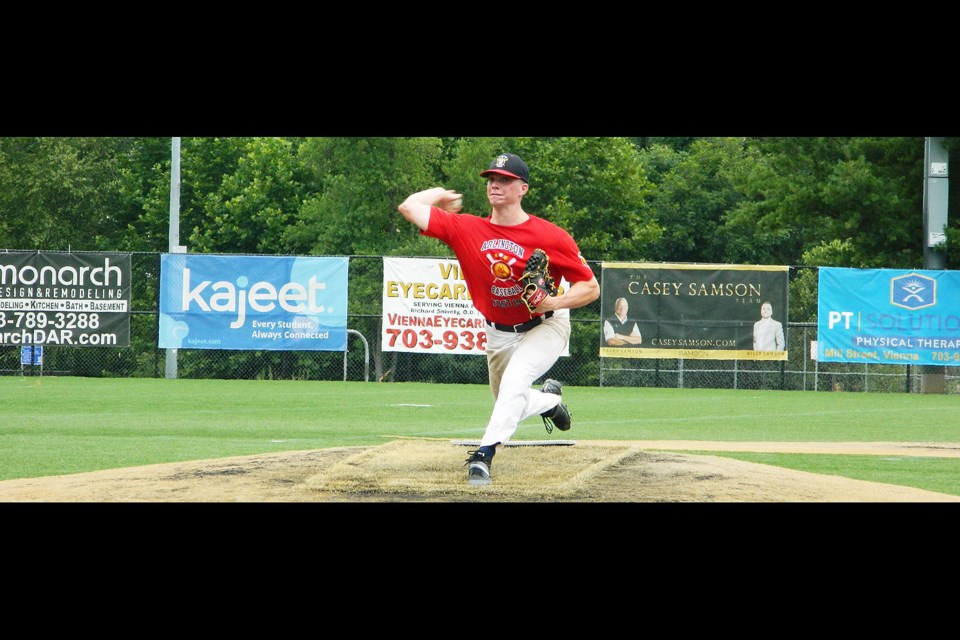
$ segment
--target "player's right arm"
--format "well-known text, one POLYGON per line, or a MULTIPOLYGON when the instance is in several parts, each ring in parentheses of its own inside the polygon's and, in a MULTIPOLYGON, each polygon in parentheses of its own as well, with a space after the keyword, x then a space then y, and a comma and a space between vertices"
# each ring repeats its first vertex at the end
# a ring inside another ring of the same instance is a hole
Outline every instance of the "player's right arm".
POLYGON ((431 206, 436 206, 455 213, 459 212, 462 200, 462 196, 455 191, 436 187, 412 194, 402 203, 397 207, 401 214, 410 222, 414 224, 422 230, 426 230, 429 224, 431 206))

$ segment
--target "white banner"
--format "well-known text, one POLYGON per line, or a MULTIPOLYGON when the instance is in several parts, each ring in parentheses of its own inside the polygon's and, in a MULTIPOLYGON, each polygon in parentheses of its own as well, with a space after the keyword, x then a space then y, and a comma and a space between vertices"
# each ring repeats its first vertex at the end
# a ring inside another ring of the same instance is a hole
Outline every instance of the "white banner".
POLYGON ((486 336, 484 318, 474 307, 456 259, 395 258, 385 257, 383 273, 383 317, 382 350, 418 353, 444 353, 484 355, 486 336))

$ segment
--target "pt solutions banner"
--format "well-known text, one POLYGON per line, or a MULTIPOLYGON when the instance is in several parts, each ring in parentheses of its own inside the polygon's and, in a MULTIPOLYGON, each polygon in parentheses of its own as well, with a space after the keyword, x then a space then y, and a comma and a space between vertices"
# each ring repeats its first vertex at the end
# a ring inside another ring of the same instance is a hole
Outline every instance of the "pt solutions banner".
POLYGON ((345 351, 346 347, 348 257, 289 257, 162 254, 158 348, 204 349, 345 351))
POLYGON ((821 267, 819 271, 817 357, 819 361, 895 364, 943 365, 960 366, 960 272, 940 270, 861 269, 821 267))
POLYGON ((459 262, 454 259, 396 258, 385 257, 383 261, 383 314, 381 342, 383 351, 396 351, 416 353, 449 353, 485 355, 486 335, 484 318, 475 308, 460 271, 459 262))
POLYGON ((786 337, 789 266, 643 263, 603 263, 601 306, 602 322, 600 357, 768 360, 786 360, 788 356, 786 337))
POLYGON ((131 255, 118 253, 80 253, 8 252, 0 254, 0 344, 76 346, 125 347, 130 345, 131 279, 131 255))

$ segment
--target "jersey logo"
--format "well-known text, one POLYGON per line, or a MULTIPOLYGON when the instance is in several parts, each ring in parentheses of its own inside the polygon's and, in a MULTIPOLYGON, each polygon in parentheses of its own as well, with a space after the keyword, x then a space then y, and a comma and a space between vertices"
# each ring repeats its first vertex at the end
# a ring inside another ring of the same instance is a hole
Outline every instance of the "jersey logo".
MULTIPOLYGON (((509 256, 499 251, 489 252, 484 254, 490 263, 491 272, 495 279, 490 288, 491 294, 498 298, 511 298, 518 295, 523 289, 516 281, 513 274, 512 267, 517 260, 517 257, 509 256)), ((493 300, 494 306, 503 306, 498 304, 498 300, 493 300)))
POLYGON ((495 279, 499 281, 513 281, 512 265, 517 261, 517 258, 508 256, 499 251, 492 253, 487 253, 486 257, 491 264, 491 271, 495 279))

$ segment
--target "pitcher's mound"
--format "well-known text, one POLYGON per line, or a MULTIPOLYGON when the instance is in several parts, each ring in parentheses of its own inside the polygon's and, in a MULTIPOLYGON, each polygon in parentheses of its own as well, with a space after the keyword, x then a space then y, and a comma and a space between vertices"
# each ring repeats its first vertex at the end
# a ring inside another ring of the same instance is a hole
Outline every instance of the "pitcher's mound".
MULTIPOLYGON (((323 492, 342 492, 358 495, 418 494, 431 498, 473 497, 482 492, 503 498, 532 501, 572 496, 600 472, 616 465, 626 457, 638 451, 629 445, 617 445, 582 447, 559 446, 513 446, 508 454, 501 452, 494 457, 491 470, 493 484, 480 487, 468 485, 465 462, 467 456, 463 448, 451 447, 449 443, 405 441, 393 442, 360 452, 307 479, 306 487, 323 492)), ((471 442, 467 446, 480 444, 471 442)))

